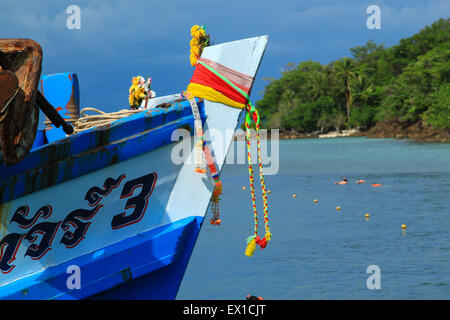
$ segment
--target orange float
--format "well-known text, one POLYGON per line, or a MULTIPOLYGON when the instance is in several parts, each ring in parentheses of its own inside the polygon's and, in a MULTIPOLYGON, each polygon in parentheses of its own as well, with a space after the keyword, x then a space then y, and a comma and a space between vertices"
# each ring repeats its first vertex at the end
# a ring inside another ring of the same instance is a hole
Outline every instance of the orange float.
POLYGON ((372 187, 380 187, 383 185, 378 183, 374 183, 373 182, 372 187))
POLYGON ((210 224, 215 225, 219 225, 219 227, 221 223, 221 219, 217 219, 215 220, 211 219, 210 222, 210 224))

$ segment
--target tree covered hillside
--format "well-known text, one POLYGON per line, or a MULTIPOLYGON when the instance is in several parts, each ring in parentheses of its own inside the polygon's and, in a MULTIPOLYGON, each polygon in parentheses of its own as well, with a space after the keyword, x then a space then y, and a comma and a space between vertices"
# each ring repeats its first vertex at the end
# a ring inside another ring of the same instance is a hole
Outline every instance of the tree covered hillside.
POLYGON ((401 121, 414 122, 421 121, 435 129, 450 129, 450 87, 449 83, 450 71, 450 18, 438 20, 411 37, 400 40, 398 45, 386 48, 371 41, 362 46, 351 48, 352 58, 345 57, 325 65, 311 61, 300 62, 296 67, 293 63, 288 63, 279 80, 271 79, 265 89, 263 98, 256 103, 261 115, 262 126, 266 128, 280 128, 286 130, 294 129, 300 132, 326 131, 335 129, 352 128, 368 129, 378 121, 395 119, 401 121))

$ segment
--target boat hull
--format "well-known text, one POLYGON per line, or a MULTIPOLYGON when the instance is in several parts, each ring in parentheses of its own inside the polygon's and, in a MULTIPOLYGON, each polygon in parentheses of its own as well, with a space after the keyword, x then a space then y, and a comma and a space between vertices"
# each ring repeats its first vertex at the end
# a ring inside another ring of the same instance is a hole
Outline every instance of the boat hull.
MULTIPOLYGON (((95 127, 55 141, 41 139, 22 162, 8 167, 0 161, 0 299, 174 299, 177 292, 209 205, 214 186, 210 174, 200 174, 194 171, 194 118, 189 102, 183 99, 179 93, 171 96, 152 99, 152 108, 102 126, 95 127), (183 154, 181 161, 179 155, 181 149, 183 154)), ((218 103, 196 98, 207 145, 212 152, 218 173, 220 173, 243 111, 218 103)), ((265 36, 205 48, 201 57, 213 60, 254 79, 268 40, 265 36)))
MULTIPOLYGON (((148 122, 148 111, 144 111, 125 122, 120 122, 103 129, 97 128, 33 150, 25 161, 4 174, 2 193, 4 201, 0 206, 1 227, 0 232, 0 299, 29 299, 86 298, 171 264, 177 270, 177 276, 171 275, 169 279, 158 278, 161 282, 179 284, 184 272, 182 258, 188 259, 206 210, 193 215, 188 212, 171 213, 167 211, 167 204, 183 164, 172 160, 174 147, 182 142, 173 141, 172 133, 181 128, 193 147, 192 128, 193 117, 188 102, 178 102, 166 110, 153 110, 152 119, 154 127, 149 123, 145 131, 138 124, 148 122), (72 149, 66 153, 60 152, 58 161, 42 166, 37 160, 48 154, 48 149, 71 145, 78 139, 90 139, 97 134, 102 130, 109 140, 104 139, 100 147, 94 144, 79 153, 72 149), (66 270, 69 265, 80 269, 81 287, 75 291, 66 282, 70 275, 66 270), (131 121, 139 134, 125 130, 131 121), (125 137, 114 136, 116 130, 126 132, 125 137), (34 186, 27 185, 30 176, 34 176, 34 186), (163 121, 158 122, 158 112, 163 121)), ((164 295, 148 289, 141 297, 171 299, 175 297, 176 290, 166 290, 164 295)), ((205 116, 202 103, 199 103, 203 120, 205 116)), ((128 294, 117 295, 126 298, 128 294)))
POLYGON ((16 281, 6 288, 0 288, 1 299, 23 300, 48 299, 66 300, 79 299, 146 299, 169 300, 175 299, 179 287, 203 221, 202 217, 189 217, 171 224, 157 227, 124 240, 43 270, 32 275, 16 281), (74 270, 74 266, 80 270, 80 286, 78 290, 71 282, 71 275, 70 270, 74 270), (177 244, 172 246, 167 244, 177 244))

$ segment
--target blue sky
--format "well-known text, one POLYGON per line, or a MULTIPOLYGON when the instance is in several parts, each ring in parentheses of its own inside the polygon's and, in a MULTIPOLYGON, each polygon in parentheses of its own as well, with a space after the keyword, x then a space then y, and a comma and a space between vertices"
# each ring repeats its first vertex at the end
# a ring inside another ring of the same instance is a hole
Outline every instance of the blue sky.
POLYGON ((204 25, 214 41, 218 43, 267 34, 269 38, 269 43, 252 91, 252 101, 260 100, 265 85, 264 77, 279 78, 281 69, 289 62, 297 63, 310 59, 325 64, 344 56, 350 56, 349 48, 364 44, 369 40, 389 46, 397 43, 401 38, 408 37, 440 18, 450 16, 450 2, 446 0, 388 0, 304 0, 243 0, 239 1, 197 0, 186 1, 172 0, 136 0, 132 1, 116 0, 81 1, 69 0, 0 0, 0 38, 14 37, 31 38, 40 43, 44 51, 43 74, 71 71, 78 73, 81 95, 81 107, 93 106, 109 112, 128 107, 128 89, 131 83, 131 77, 137 75, 150 75, 153 79, 152 87, 159 96, 183 91, 187 85, 193 70, 189 62, 190 27, 195 24, 204 25), (81 7, 81 30, 70 30, 65 26, 69 15, 65 10, 70 4, 81 7), (381 10, 381 30, 369 30, 365 24, 369 15, 365 12, 369 5, 378 5, 381 10))

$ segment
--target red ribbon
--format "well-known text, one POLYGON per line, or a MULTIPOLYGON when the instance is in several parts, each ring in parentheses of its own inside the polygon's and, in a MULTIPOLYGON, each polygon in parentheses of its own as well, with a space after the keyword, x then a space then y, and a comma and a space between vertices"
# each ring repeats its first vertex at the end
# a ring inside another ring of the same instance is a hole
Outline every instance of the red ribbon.
POLYGON ((267 243, 266 238, 264 237, 261 239, 258 235, 255 239, 256 244, 260 245, 262 250, 263 249, 266 247, 267 243))
MULTIPOLYGON (((227 83, 205 67, 201 64, 197 64, 190 82, 206 86, 218 91, 227 97, 239 103, 246 103, 247 99, 239 92, 233 88, 227 83)), ((233 83, 239 88, 248 93, 250 88, 246 88, 234 82, 233 83)))

